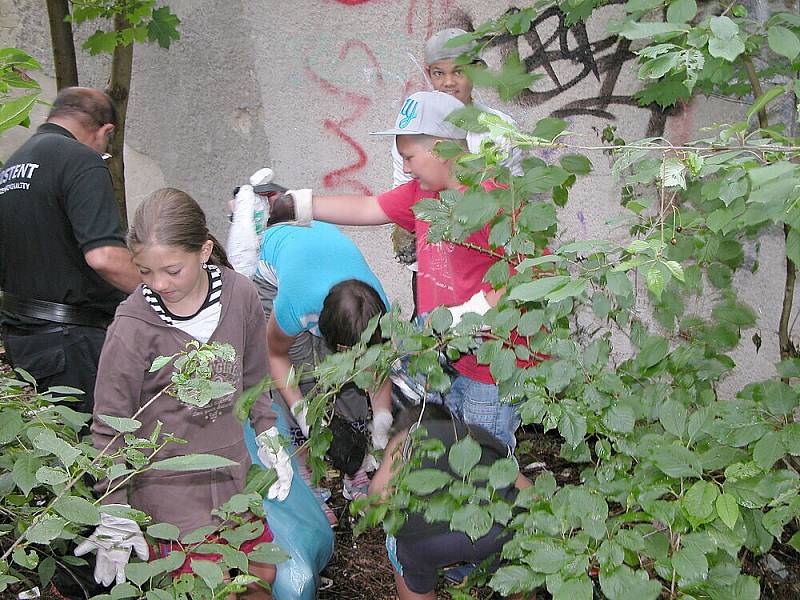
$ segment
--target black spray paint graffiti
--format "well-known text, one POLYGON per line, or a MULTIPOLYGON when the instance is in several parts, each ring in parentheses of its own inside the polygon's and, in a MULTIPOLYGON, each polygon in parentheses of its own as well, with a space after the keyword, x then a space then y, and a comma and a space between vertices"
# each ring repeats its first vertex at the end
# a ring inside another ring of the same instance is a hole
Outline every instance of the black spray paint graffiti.
MULTIPOLYGON (((615 121, 621 115, 612 110, 612 106, 626 106, 646 109, 651 113, 646 132, 647 136, 663 135, 667 118, 678 113, 675 109, 663 110, 656 105, 641 107, 631 95, 615 93, 623 68, 627 65, 631 66, 636 56, 630 49, 630 41, 610 35, 594 41, 590 41, 586 26, 582 21, 569 27, 566 23, 566 16, 556 7, 552 7, 535 19, 529 32, 520 36, 521 40, 509 35, 501 37, 498 41, 502 54, 506 56, 516 47, 528 72, 544 73, 549 84, 542 86, 542 79, 531 89, 524 90, 515 101, 523 106, 537 106, 559 96, 588 79, 596 82, 599 86, 596 95, 570 101, 551 112, 551 116, 562 118, 584 115, 615 121)), ((608 4, 620 4, 626 0, 613 0, 608 4)))

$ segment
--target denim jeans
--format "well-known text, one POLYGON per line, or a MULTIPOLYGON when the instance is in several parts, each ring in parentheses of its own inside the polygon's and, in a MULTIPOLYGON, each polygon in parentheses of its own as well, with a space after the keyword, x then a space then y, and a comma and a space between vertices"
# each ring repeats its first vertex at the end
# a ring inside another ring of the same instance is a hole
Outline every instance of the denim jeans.
POLYGON ((520 424, 520 418, 515 405, 500 402, 497 385, 482 383, 471 379, 463 375, 458 375, 453 379, 450 389, 445 398, 445 406, 454 414, 458 416, 466 423, 480 426, 490 433, 513 450, 517 444, 514 433, 520 424))

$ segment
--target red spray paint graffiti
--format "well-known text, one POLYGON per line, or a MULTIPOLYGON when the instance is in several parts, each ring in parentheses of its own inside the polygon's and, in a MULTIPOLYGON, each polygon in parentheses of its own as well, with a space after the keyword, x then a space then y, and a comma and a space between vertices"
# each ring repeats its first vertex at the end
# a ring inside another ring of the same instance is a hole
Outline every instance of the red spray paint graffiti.
MULTIPOLYGON (((330 172, 323 177, 323 184, 325 188, 351 187, 366 195, 372 195, 371 189, 352 175, 367 166, 367 156, 362 146, 346 133, 345 128, 360 119, 367 107, 372 103, 369 96, 342 89, 315 73, 310 66, 306 64, 305 73, 324 91, 334 96, 342 97, 349 105, 354 107, 353 112, 348 116, 338 121, 323 119, 323 126, 327 129, 333 131, 338 138, 355 151, 357 158, 356 162, 330 172)), ((364 42, 357 40, 350 40, 342 46, 338 56, 340 61, 345 60, 349 51, 354 48, 361 49, 375 68, 378 83, 383 85, 383 77, 379 63, 374 53, 364 42)))

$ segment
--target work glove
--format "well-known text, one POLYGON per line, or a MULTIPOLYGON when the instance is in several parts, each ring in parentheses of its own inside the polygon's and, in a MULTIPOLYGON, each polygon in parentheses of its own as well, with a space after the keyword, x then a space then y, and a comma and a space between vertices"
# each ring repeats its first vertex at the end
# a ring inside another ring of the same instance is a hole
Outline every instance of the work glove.
POLYGON ((493 307, 487 301, 483 291, 479 291, 463 304, 451 307, 447 307, 450 312, 453 321, 452 326, 458 325, 465 314, 470 313, 475 313, 482 316, 493 307))
POLYGON ((228 256, 231 264, 236 271, 248 277, 252 277, 256 270, 259 256, 259 243, 254 216, 257 199, 252 185, 242 185, 235 196, 232 223, 229 229, 227 247, 228 256))
MULTIPOLYGON (((101 520, 94 533, 75 548, 73 555, 80 556, 96 550, 96 564, 94 574, 94 578, 97 583, 109 588, 113 583, 120 584, 125 581, 125 567, 129 561, 132 548, 141 560, 146 561, 149 557, 149 549, 138 524, 130 519, 101 513, 101 520)), ((129 505, 108 505, 118 507, 129 508, 129 505)))
POLYGON ((373 413, 373 418, 370 426, 370 430, 372 434, 372 443, 375 448, 384 449, 388 443, 389 438, 389 434, 393 421, 392 415, 390 411, 382 410, 378 410, 373 413))
POLYGON ((301 226, 309 226, 313 217, 312 189, 303 189, 301 190, 290 190, 273 201, 268 222, 268 226, 279 223, 282 223, 301 226))
POLYGON ((310 431, 310 426, 307 422, 308 409, 306 403, 302 401, 301 406, 294 405, 296 406, 290 409, 292 414, 304 437, 308 439, 310 431))
POLYGON ((280 443, 278 430, 274 426, 256 436, 257 454, 263 465, 268 468, 274 468, 277 474, 278 479, 268 490, 268 499, 282 501, 286 499, 291 489, 293 471, 289 455, 280 443))

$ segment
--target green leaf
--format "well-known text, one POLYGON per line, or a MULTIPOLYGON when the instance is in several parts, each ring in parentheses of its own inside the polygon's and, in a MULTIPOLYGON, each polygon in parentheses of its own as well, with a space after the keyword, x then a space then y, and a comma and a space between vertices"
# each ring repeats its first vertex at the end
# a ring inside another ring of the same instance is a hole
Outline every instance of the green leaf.
POLYGON ((153 11, 152 16, 152 21, 147 25, 148 35, 148 40, 158 42, 159 46, 163 48, 169 48, 173 40, 177 40, 181 37, 177 30, 180 21, 176 15, 172 13, 168 6, 164 6, 153 11))
POLYGON ((710 18, 710 28, 715 37, 722 39, 732 39, 739 34, 739 27, 733 20, 726 16, 715 17, 710 18))
POLYGON ((53 431, 49 430, 43 430, 33 441, 33 445, 38 449, 54 455, 58 457, 66 468, 69 468, 81 454, 81 451, 75 448, 65 441, 57 437, 53 431))
POLYGON ((554 205, 542 202, 536 202, 528 205, 520 212, 518 224, 532 232, 543 231, 551 227, 556 224, 557 218, 554 205))
POLYGON ((31 110, 39 95, 40 94, 36 93, 18 97, 13 100, 3 101, 0 105, 0 134, 9 129, 24 122, 28 117, 31 110))
POLYGON ((503 347, 491 361, 490 366, 490 371, 494 379, 498 382, 506 381, 512 377, 516 366, 516 355, 513 350, 503 347))
POLYGON ((769 432, 762 437, 755 445, 753 449, 753 458, 757 465, 766 470, 772 467, 774 463, 785 455, 786 451, 780 434, 776 432, 769 432))
POLYGON ((148 372, 155 372, 161 369, 169 364, 176 355, 175 354, 168 356, 159 356, 154 359, 152 364, 148 372))
POLYGON ((709 520, 714 514, 714 504, 719 494, 718 488, 714 484, 701 480, 694 483, 687 491, 682 500, 683 507, 687 514, 695 520, 699 522, 703 522, 709 520))
POLYGON ((629 297, 633 292, 633 287, 631 282, 625 272, 609 271, 606 274, 606 283, 609 290, 617 296, 629 297))
POLYGON ((140 590, 132 584, 124 581, 123 583, 117 584, 111 589, 109 596, 111 600, 121 600, 129 598, 139 598, 141 594, 140 590))
POLYGON ((592 170, 592 164, 590 160, 583 155, 577 154, 567 154, 569 155, 562 156, 559 161, 562 167, 568 172, 580 175, 584 175, 589 174, 592 170))
POLYGON ((793 61, 800 53, 800 41, 795 33, 788 28, 778 25, 772 25, 768 31, 768 45, 772 51, 793 61))
POLYGON ((55 502, 53 506, 54 510, 69 521, 83 525, 97 525, 100 521, 100 513, 98 509, 95 505, 81 497, 67 495, 55 502))
POLYGON ((16 459, 12 472, 12 478, 14 482, 23 494, 27 495, 38 483, 35 475, 41 465, 41 461, 35 456, 31 454, 23 454, 16 459))
POLYGON ((423 495, 427 495, 441 488, 451 482, 452 478, 448 473, 435 469, 418 469, 408 474, 403 481, 405 487, 416 494, 423 495))
POLYGON ((532 133, 533 136, 553 142, 560 134, 566 130, 569 124, 566 120, 552 117, 545 117, 538 121, 532 133))
POLYGON ((748 119, 752 118, 757 113, 764 108, 772 101, 782 96, 787 92, 784 86, 776 86, 771 88, 758 98, 756 100, 748 111, 747 114, 748 119))
POLYGON ((135 419, 111 416, 107 415, 96 415, 100 420, 104 422, 117 432, 124 433, 131 433, 136 431, 142 426, 141 422, 135 419))
POLYGON ((722 58, 730 62, 734 62, 738 56, 744 52, 745 48, 744 44, 739 38, 727 39, 721 39, 717 37, 713 37, 708 41, 709 52, 713 57, 722 58))
POLYGON ((646 284, 651 293, 657 298, 660 299, 664 289, 665 283, 664 276, 657 264, 652 264, 646 273, 646 284))
POLYGON ((59 537, 67 523, 65 520, 59 517, 45 517, 26 530, 25 536, 30 542, 38 544, 48 544, 53 540, 59 537))
POLYGON ((639 352, 636 356, 636 362, 640 365, 642 369, 646 369, 657 364, 666 357, 669 351, 669 344, 665 338, 658 336, 650 336, 641 345, 639 352))
POLYGON ((571 281, 570 276, 552 276, 548 277, 543 277, 532 282, 525 283, 514 287, 509 294, 509 298, 514 300, 529 301, 540 300, 548 294, 565 285, 571 281))
POLYGON ((12 558, 15 563, 26 569, 35 569, 39 562, 37 553, 34 549, 26 553, 23 547, 17 546, 12 553, 12 558))
POLYGON ((588 283, 586 279, 577 279, 571 281, 564 286, 547 294, 545 298, 547 301, 552 303, 559 302, 570 297, 580 296, 584 291, 588 283))
POLYGON ((667 21, 671 23, 684 23, 692 20, 695 16, 697 12, 697 5, 695 0, 673 0, 669 5, 667 12, 667 21))
POLYGON ((118 44, 119 40, 116 31, 105 32, 97 29, 82 45, 82 48, 89 51, 91 55, 96 55, 105 52, 112 53, 118 44))
POLYGON ((736 499, 731 495, 723 493, 718 496, 715 503, 717 513, 721 520, 728 528, 733 529, 739 517, 739 508, 736 499))
POLYGON ((687 423, 687 410, 683 404, 677 401, 667 400, 661 406, 659 410, 659 420, 666 431, 681 439, 686 433, 687 423))
POLYGON ((519 473, 519 469, 516 460, 512 458, 503 458, 495 461, 489 471, 489 485, 496 490, 502 489, 512 486, 515 482, 519 473))
POLYGON ((215 469, 229 467, 237 465, 238 463, 226 458, 208 454, 191 454, 193 455, 178 456, 169 458, 152 463, 151 468, 157 470, 190 471, 215 469))
POLYGON ((148 526, 147 533, 152 537, 165 540, 178 540, 180 535, 180 530, 174 525, 167 523, 159 523, 148 526))
MULTIPOLYGON (((158 566, 154 568, 151 563, 143 562, 130 562, 124 566, 124 572, 127 579, 135 585, 140 586, 157 574, 158 566)), ((138 589, 136 593, 134 597, 139 597, 138 589)))
POLYGON ((702 466, 698 456, 693 452, 682 446, 678 445, 663 445, 653 450, 653 461, 656 467, 668 476, 677 478, 684 477, 700 477, 702 470, 702 466))
POLYGON ((631 407, 623 404, 615 404, 608 410, 604 416, 603 422, 610 430, 619 433, 629 433, 633 431, 635 423, 635 415, 631 407))
POLYGON ((785 378, 800 377, 800 359, 794 358, 790 358, 782 361, 776 365, 777 371, 780 377, 785 378))
POLYGON ((693 546, 687 546, 672 555, 672 565, 680 576, 688 581, 699 581, 705 579, 708 574, 708 563, 706 557, 700 550, 693 546))
POLYGON ((221 586, 224 580, 224 576, 222 571, 218 564, 213 561, 193 559, 190 564, 193 572, 201 578, 212 591, 221 586))
POLYGON ((531 565, 534 570, 544 573, 556 573, 566 564, 569 558, 566 552, 561 548, 553 544, 543 543, 537 545, 526 561, 531 565))
POLYGON ((583 575, 577 579, 569 579, 563 582, 559 588, 553 593, 553 600, 592 600, 593 596, 593 591, 592 584, 587 575, 583 575))
POLYGON ((287 552, 274 543, 260 543, 246 556, 250 561, 271 564, 279 564, 292 558, 287 552))
POLYGON ((43 588, 47 588, 55 572, 56 566, 55 559, 49 555, 40 562, 37 569, 40 583, 43 588))
POLYGON ((494 521, 491 515, 485 508, 472 504, 468 504, 463 506, 454 512, 450 522, 451 531, 461 531, 467 534, 471 540, 476 541, 486 535, 490 530, 494 521))
POLYGON ((621 37, 631 40, 637 40, 666 34, 683 32, 688 30, 690 26, 680 23, 648 22, 639 22, 630 20, 625 22, 618 34, 621 37))
POLYGON ((468 475, 472 469, 480 460, 482 452, 481 447, 472 437, 466 436, 451 446, 448 455, 449 465, 457 475, 464 477, 468 475))
POLYGON ((531 570, 525 566, 513 565, 501 566, 493 575, 489 583, 490 588, 506 597, 524 590, 530 590, 537 587, 537 582, 534 578, 535 576, 531 570))
POLYGON ((587 431, 587 422, 585 417, 570 409, 563 411, 558 423, 558 430, 572 449, 576 448, 585 438, 587 431))
POLYGON ((24 429, 24 424, 21 411, 7 409, 0 413, 0 445, 8 444, 13 441, 24 429))

